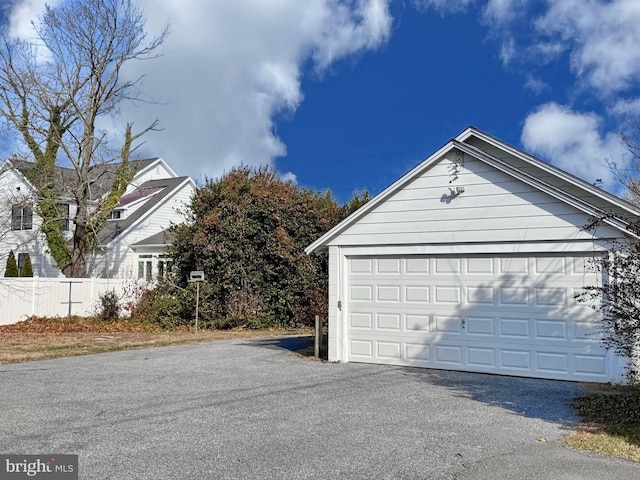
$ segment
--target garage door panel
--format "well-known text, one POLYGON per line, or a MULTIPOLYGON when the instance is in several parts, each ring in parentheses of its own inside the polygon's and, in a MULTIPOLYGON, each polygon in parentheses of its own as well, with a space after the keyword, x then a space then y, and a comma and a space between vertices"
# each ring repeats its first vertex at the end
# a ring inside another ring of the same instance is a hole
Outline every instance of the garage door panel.
POLYGON ((554 288, 535 288, 534 300, 535 299, 534 305, 539 306, 552 306, 557 308, 559 306, 567 306, 567 289, 558 287, 554 288))
POLYGON ((358 259, 351 259, 349 262, 349 273, 353 275, 364 274, 369 274, 373 273, 373 265, 374 259, 360 258, 358 259))
POLYGON ((439 257, 435 259, 435 264, 434 275, 444 274, 459 273, 463 272, 461 268, 462 259, 456 258, 439 257))
POLYGON ((529 257, 508 257, 506 258, 498 258, 498 274, 529 274, 529 257))
POLYGON ((496 294, 495 293, 495 288, 491 286, 466 286, 466 295, 467 303, 473 305, 494 306, 498 303, 496 294))
POLYGON ((365 285, 355 284, 350 286, 349 291, 349 300, 352 302, 369 302, 373 301, 373 287, 370 285, 365 285))
POLYGON ((462 296, 461 292, 462 288, 461 286, 434 286, 434 304, 461 305, 461 300, 462 296))
POLYGON ((568 334, 567 329, 568 325, 566 321, 551 319, 535 319, 534 322, 535 327, 534 332, 534 339, 543 341, 550 340, 554 341, 559 340, 568 340, 568 334))
POLYGON ((422 304, 429 303, 431 298, 430 289, 428 286, 420 285, 406 285, 404 290, 405 294, 405 303, 420 303, 422 304))
POLYGON ((500 365, 507 369, 513 369, 527 372, 532 370, 531 353, 528 349, 511 349, 505 348, 500 350, 500 365))
POLYGON ((349 342, 349 349, 351 358, 356 359, 359 357, 361 359, 373 359, 373 340, 367 340, 351 339, 349 342))
POLYGON ((394 359, 401 360, 400 350, 401 352, 401 342, 380 341, 376 342, 377 352, 377 357, 380 358, 394 359))
POLYGON ((373 314, 371 313, 365 313, 353 312, 349 314, 349 327, 353 329, 362 329, 369 330, 372 328, 373 322, 372 324, 373 314))
POLYGON ((389 259, 381 259, 377 260, 376 265, 376 269, 375 269, 378 274, 386 274, 401 273, 401 260, 396 258, 391 258, 389 259))
POLYGON ((435 325, 435 333, 457 334, 462 334, 462 318, 442 315, 434 315, 435 325))
POLYGON ((495 318, 493 317, 468 316, 466 319, 466 325, 465 325, 467 336, 485 336, 493 338, 495 335, 496 330, 495 327, 495 318))
POLYGON ((525 306, 529 305, 529 288, 523 287, 507 287, 501 286, 499 289, 500 294, 499 297, 499 306, 525 306))
POLYGON ((451 366, 462 366, 462 347, 455 345, 435 345, 435 362, 441 364, 445 364, 451 366))
POLYGON ((400 296, 401 289, 400 285, 390 285, 377 285, 375 289, 375 300, 379 302, 393 302, 397 303, 401 301, 401 294, 400 296))
POLYGON ((516 339, 530 338, 531 334, 531 325, 528 317, 521 318, 509 317, 501 317, 499 320, 500 330, 500 336, 511 340, 516 339))
POLYGON ((488 372, 540 377, 608 381, 607 355, 600 345, 601 332, 597 328, 599 313, 576 301, 574 297, 586 285, 595 283, 598 279, 589 265, 589 255, 572 257, 532 256, 500 256, 480 255, 469 257, 422 256, 369 258, 365 257, 348 258, 347 312, 347 360, 488 372))
POLYGON ((543 275, 546 274, 563 274, 567 273, 566 259, 562 257, 538 257, 533 259, 535 268, 534 269, 534 273, 543 275))
POLYGON ((490 275, 492 276, 495 272, 495 259, 491 257, 478 257, 476 258, 472 258, 464 259, 466 267, 465 272, 466 273, 473 276, 480 275, 490 275))
POLYGON ((580 321, 574 323, 574 341, 578 342, 593 343, 599 343, 603 336, 602 330, 600 328, 597 324, 585 322, 578 322, 580 321))
POLYGON ((597 355, 581 354, 575 354, 575 373, 578 375, 592 376, 593 375, 600 375, 604 377, 607 375, 607 360, 606 356, 601 354, 597 355))
POLYGON ((405 330, 409 332, 427 332, 431 330, 430 325, 430 316, 425 314, 405 314, 404 318, 405 320, 405 330))
POLYGON ((430 268, 431 259, 422 257, 416 257, 414 258, 410 258, 404 259, 405 270, 405 274, 409 275, 416 274, 425 274, 430 273, 431 267, 430 268))
POLYGON ((568 353, 548 352, 535 352, 537 371, 544 372, 566 373, 569 371, 568 358, 568 353))
POLYGON ((417 362, 423 364, 431 364, 431 346, 428 344, 405 342, 404 345, 405 357, 408 362, 414 366, 417 362))
POLYGON ((376 315, 376 326, 378 330, 398 331, 399 333, 401 326, 401 314, 396 314, 380 313, 376 315))
POLYGON ((467 347, 467 364, 472 367, 488 368, 495 369, 496 367, 495 348, 479 347, 467 347))

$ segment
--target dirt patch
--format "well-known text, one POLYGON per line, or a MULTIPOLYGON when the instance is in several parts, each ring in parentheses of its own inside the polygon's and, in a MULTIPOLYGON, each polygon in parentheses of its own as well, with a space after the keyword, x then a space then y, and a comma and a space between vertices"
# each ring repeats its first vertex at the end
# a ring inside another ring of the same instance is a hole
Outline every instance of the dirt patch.
POLYGON ((55 321, 25 323, 0 327, 0 342, 3 346, 0 350, 0 364, 12 363, 68 356, 82 355, 127 349, 186 344, 241 338, 258 338, 300 334, 308 334, 307 330, 281 330, 277 329, 255 330, 199 330, 197 334, 187 329, 178 331, 164 331, 139 325, 113 324, 105 325, 98 323, 94 324, 78 321, 70 322, 66 319, 59 319, 59 323, 55 321))

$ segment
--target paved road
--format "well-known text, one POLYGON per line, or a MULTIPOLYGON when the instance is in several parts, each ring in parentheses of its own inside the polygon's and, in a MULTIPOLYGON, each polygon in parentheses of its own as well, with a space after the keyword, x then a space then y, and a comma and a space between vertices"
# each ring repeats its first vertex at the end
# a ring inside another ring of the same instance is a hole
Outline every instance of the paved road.
POLYGON ((285 350, 298 340, 283 340, 234 341, 130 351, 0 366, 0 453, 42 454, 57 453, 80 454, 80 478, 87 479, 337 479, 405 479, 436 478, 451 479, 518 478, 523 479, 640 478, 640 465, 569 450, 560 446, 560 440, 576 419, 569 406, 570 399, 581 392, 575 383, 370 365, 321 363, 302 359, 285 350))

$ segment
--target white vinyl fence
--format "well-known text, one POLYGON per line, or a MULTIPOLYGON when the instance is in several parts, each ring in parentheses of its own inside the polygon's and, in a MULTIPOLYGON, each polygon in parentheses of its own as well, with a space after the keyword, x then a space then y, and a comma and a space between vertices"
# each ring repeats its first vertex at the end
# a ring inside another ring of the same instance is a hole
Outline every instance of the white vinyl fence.
POLYGON ((76 315, 89 315, 96 313, 100 295, 108 290, 114 290, 125 302, 133 296, 136 289, 136 281, 124 279, 83 278, 51 278, 34 277, 30 278, 0 278, 0 325, 16 323, 33 315, 50 317, 57 316, 63 317, 69 314, 76 315))

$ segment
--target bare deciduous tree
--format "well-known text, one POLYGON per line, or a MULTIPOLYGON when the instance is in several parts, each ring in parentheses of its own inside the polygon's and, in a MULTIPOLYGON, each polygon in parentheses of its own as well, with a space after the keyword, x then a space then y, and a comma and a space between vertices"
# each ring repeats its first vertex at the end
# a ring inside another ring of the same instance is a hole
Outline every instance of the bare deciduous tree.
POLYGON ((69 277, 85 276, 87 251, 95 246, 96 235, 119 200, 133 174, 129 164, 134 142, 143 134, 155 128, 156 122, 137 133, 133 133, 131 124, 127 124, 122 143, 117 149, 109 143, 107 133, 96 126, 100 117, 117 115, 120 102, 124 100, 140 100, 139 79, 129 80, 122 75, 122 67, 129 61, 153 58, 167 33, 166 29, 158 37, 148 38, 144 29, 146 19, 141 11, 129 0, 64 0, 55 7, 48 7, 34 27, 37 34, 37 40, 5 39, 0 54, 0 115, 25 145, 33 158, 33 167, 28 178, 37 190, 36 212, 43 220, 41 230, 46 239, 48 250, 63 273, 69 277), (61 195, 70 196, 76 205, 71 242, 67 242, 62 231, 58 205, 61 195), (73 178, 64 179, 64 192, 55 171, 58 161, 70 165, 74 173, 73 178))
POLYGON ((616 162, 610 162, 609 167, 620 184, 625 187, 626 191, 624 197, 631 202, 640 206, 640 118, 636 118, 628 122, 628 130, 621 133, 622 139, 631 155, 631 160, 622 165, 616 162))

